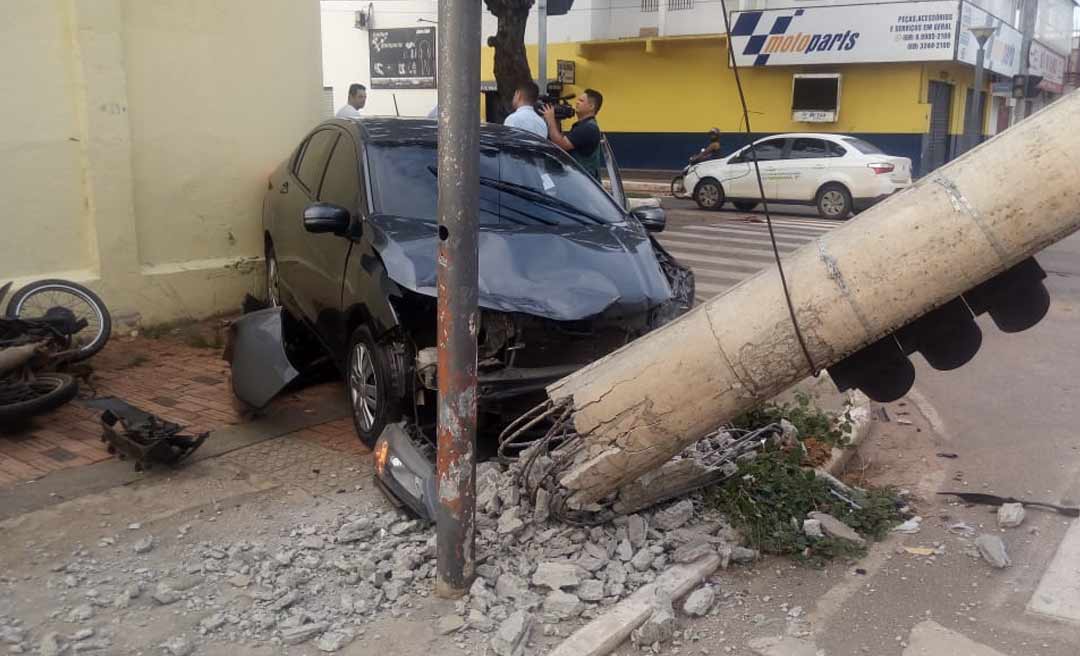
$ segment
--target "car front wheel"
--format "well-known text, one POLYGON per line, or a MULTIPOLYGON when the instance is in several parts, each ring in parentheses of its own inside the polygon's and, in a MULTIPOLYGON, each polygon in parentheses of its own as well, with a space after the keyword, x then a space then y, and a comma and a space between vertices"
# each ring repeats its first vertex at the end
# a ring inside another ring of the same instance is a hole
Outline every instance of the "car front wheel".
POLYGON ((387 424, 400 419, 400 400, 393 397, 389 359, 386 349, 375 341, 366 328, 361 327, 354 332, 350 345, 347 366, 346 387, 355 429, 361 441, 368 447, 373 447, 387 424))
POLYGON ((827 184, 819 190, 816 201, 818 212, 821 217, 827 219, 845 219, 852 213, 853 202, 849 191, 843 186, 839 184, 827 184))
POLYGON ((268 241, 265 248, 266 281, 267 289, 267 301, 270 307, 281 307, 280 294, 280 271, 272 243, 268 241))
POLYGON ((718 210, 723 206, 725 195, 720 183, 715 180, 707 179, 698 183, 694 192, 694 199, 696 203, 701 209, 712 211, 718 210))

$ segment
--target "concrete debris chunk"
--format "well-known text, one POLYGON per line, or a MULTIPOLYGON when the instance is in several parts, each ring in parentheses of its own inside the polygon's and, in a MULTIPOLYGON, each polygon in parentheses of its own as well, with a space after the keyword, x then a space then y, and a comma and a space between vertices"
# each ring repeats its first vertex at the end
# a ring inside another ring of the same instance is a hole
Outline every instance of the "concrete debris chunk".
POLYGON ((517 611, 509 616, 506 620, 501 623, 490 643, 492 649, 497 656, 523 656, 526 644, 534 625, 534 619, 532 615, 524 611, 517 611))
POLYGON ((144 554, 148 553, 153 549, 155 544, 153 536, 147 536, 134 543, 132 549, 137 554, 144 554))
POLYGON ((700 617, 706 615, 712 608, 715 601, 716 593, 714 588, 710 586, 704 586, 695 591, 688 596, 683 605, 683 609, 686 614, 695 617, 700 617))
POLYGON ((160 645, 163 653, 169 656, 189 656, 194 653, 195 647, 189 640, 181 636, 172 638, 160 645))
POLYGON ((814 519, 805 519, 803 522, 803 531, 806 536, 813 539, 820 539, 825 538, 820 520, 814 519))
POLYGON ((510 535, 520 532, 524 527, 524 522, 520 519, 519 514, 520 510, 518 506, 512 506, 503 512, 498 521, 497 531, 499 535, 510 535))
POLYGON ((653 518, 653 524, 658 530, 665 531, 671 531, 680 528, 689 522, 692 518, 694 509, 693 504, 690 500, 683 500, 672 506, 655 514, 653 518))
POLYGON ((569 619, 576 617, 581 614, 583 608, 580 600, 576 595, 558 590, 554 590, 548 594, 543 603, 544 616, 547 621, 555 621, 569 619))
POLYGON ((596 602, 601 601, 604 597, 604 583, 598 580, 591 579, 581 583, 578 587, 576 591, 577 596, 582 600, 588 602, 596 602))
POLYGON ((654 556, 651 550, 647 548, 641 548, 633 557, 630 563, 633 568, 639 572, 644 572, 650 569, 654 556))
POLYGON ((615 584, 625 584, 628 577, 628 572, 623 564, 616 561, 610 562, 605 570, 605 579, 608 583, 615 584))
POLYGON ((692 563, 707 555, 715 553, 715 549, 709 543, 698 543, 694 544, 688 544, 678 548, 672 555, 672 558, 675 563, 682 564, 692 563))
POLYGON ((622 562, 630 562, 632 559, 636 550, 628 539, 620 541, 616 548, 615 554, 622 562))
POLYGON ((281 638, 284 643, 288 645, 296 645, 301 644, 325 632, 329 626, 325 623, 311 623, 285 629, 281 631, 281 638))
POLYGON ((307 550, 322 550, 325 546, 325 541, 320 537, 316 535, 312 535, 304 538, 300 543, 300 548, 307 550))
POLYGON ((200 627, 204 632, 209 633, 217 630, 226 624, 226 619, 224 614, 220 613, 215 614, 205 618, 200 623, 200 627))
POLYGON ((1011 561, 1007 553, 1006 547, 1003 541, 999 536, 987 534, 976 537, 975 544, 981 556, 991 565, 996 568, 1002 569, 1011 566, 1011 561))
POLYGON ((441 617, 438 621, 436 627, 437 632, 441 635, 449 635, 458 632, 466 625, 466 621, 459 615, 454 614, 441 617))
POLYGON ((336 535, 336 542, 345 544, 359 541, 371 537, 378 530, 377 527, 370 519, 364 518, 353 522, 347 523, 340 527, 336 535))
POLYGON ((891 532, 902 534, 907 534, 909 535, 918 534, 921 530, 922 517, 916 516, 893 528, 891 532))
POLYGON ((155 591, 152 596, 155 602, 161 605, 169 605, 178 601, 182 598, 181 594, 164 583, 159 583, 155 591))
POLYGON ((577 587, 581 580, 581 573, 577 566, 569 563, 551 562, 544 562, 539 565, 532 578, 532 585, 544 587, 553 590, 577 587))
POLYGON ((478 610, 472 609, 469 613, 467 620, 468 626, 478 631, 485 633, 489 633, 495 629, 495 622, 478 610))
POLYGON ((540 525, 547 521, 550 515, 550 494, 546 489, 541 487, 537 490, 533 514, 533 520, 535 524, 540 525))
POLYGON ((997 515, 999 526, 1003 528, 1015 528, 1021 525, 1025 518, 1026 512, 1022 504, 1018 503, 1006 503, 999 507, 997 515))
POLYGON ((95 629, 91 628, 85 628, 78 631, 71 636, 71 642, 79 642, 84 641, 91 638, 95 635, 95 629))
POLYGON ((332 653, 340 650, 352 642, 354 636, 350 633, 345 631, 328 631, 320 636, 315 645, 318 650, 327 653, 332 653))
POLYGON ((634 549, 639 549, 645 546, 647 541, 647 525, 645 519, 640 515, 634 514, 627 517, 627 534, 629 542, 634 549))
POLYGON ((760 556, 760 552, 754 549, 737 546, 732 548, 731 549, 731 559, 738 563, 751 563, 757 560, 760 556))
POLYGON ((72 648, 74 654, 95 654, 101 652, 109 652, 112 646, 109 640, 102 638, 82 641, 74 644, 72 648))
POLYGON ((829 514, 818 512, 810 512, 808 518, 819 520, 823 532, 826 536, 849 541, 861 546, 865 546, 867 541, 858 534, 858 533, 838 519, 829 514))
POLYGON ((670 641, 673 637, 676 626, 676 621, 670 597, 658 591, 654 602, 655 608, 652 614, 644 624, 633 632, 632 637, 633 641, 640 645, 653 645, 670 641))

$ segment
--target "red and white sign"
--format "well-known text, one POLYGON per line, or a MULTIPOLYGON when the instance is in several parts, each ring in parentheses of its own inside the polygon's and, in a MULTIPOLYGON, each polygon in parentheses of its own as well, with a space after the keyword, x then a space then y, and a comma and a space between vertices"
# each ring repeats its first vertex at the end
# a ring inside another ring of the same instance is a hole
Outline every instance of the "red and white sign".
POLYGON ((1049 49, 1033 39, 1030 46, 1029 59, 1029 74, 1042 77, 1038 87, 1043 90, 1059 94, 1063 92, 1064 75, 1066 66, 1066 58, 1049 49))

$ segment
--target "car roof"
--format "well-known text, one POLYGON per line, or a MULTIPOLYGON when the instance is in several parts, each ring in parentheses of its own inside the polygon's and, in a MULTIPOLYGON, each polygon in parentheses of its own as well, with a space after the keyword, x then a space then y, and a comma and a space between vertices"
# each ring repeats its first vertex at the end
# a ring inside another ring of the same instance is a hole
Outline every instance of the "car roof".
POLYGON ((781 134, 770 135, 762 138, 757 141, 774 138, 815 138, 836 141, 855 138, 849 135, 834 133, 785 133, 781 134))
MULTIPOLYGON (((435 145, 437 141, 438 123, 436 119, 391 117, 365 117, 357 119, 336 119, 326 122, 348 128, 354 128, 365 142, 371 144, 388 144, 407 143, 435 145)), ((480 127, 480 140, 482 145, 492 147, 516 146, 544 149, 557 148, 554 144, 527 131, 498 124, 481 122, 480 127)))

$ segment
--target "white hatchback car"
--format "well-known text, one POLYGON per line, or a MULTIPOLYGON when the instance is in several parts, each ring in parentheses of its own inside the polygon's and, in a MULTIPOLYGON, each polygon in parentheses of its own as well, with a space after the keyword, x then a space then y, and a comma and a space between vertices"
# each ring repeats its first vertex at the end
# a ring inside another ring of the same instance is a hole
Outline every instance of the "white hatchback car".
MULTIPOLYGON (((911 160, 904 157, 889 156, 872 144, 859 138, 836 134, 801 133, 775 135, 753 142, 766 197, 770 202, 815 205, 823 218, 843 219, 911 185, 911 160)), ((761 201, 749 145, 729 156, 707 161, 689 167, 684 176, 684 185, 701 209, 716 210, 729 200, 738 210, 749 211, 761 201)))

